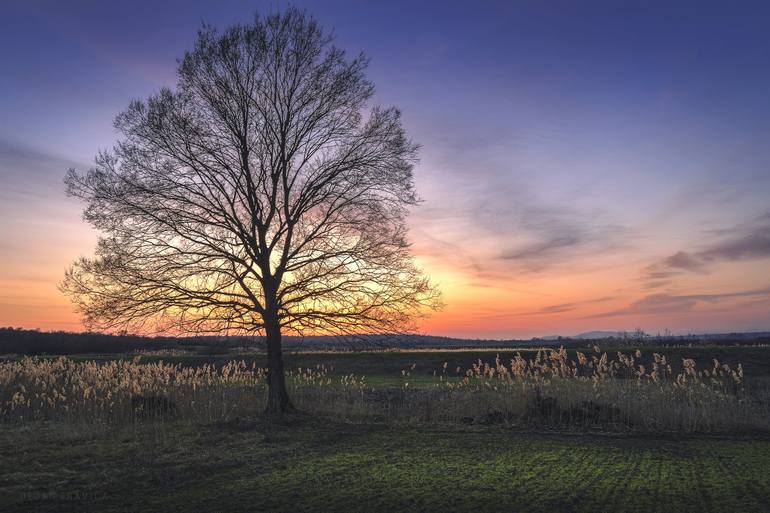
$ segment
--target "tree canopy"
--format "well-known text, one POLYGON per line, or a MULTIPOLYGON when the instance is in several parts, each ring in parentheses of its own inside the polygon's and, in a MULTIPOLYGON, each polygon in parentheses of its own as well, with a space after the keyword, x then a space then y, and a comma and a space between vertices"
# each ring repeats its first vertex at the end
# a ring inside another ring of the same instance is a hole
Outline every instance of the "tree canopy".
POLYGON ((252 25, 230 27, 222 33, 207 25, 200 31, 194 48, 180 60, 176 89, 165 89, 143 101, 135 100, 114 121, 121 138, 112 151, 99 153, 95 167, 83 173, 71 169, 66 178, 67 191, 87 204, 83 217, 101 232, 94 258, 79 259, 67 272, 62 287, 75 302, 89 327, 104 329, 219 332, 259 332, 274 316, 282 329, 298 333, 347 333, 403 331, 424 306, 434 306, 438 295, 410 256, 405 219, 409 207, 417 203, 412 176, 418 147, 406 137, 398 109, 369 106, 375 88, 364 76, 368 61, 362 54, 349 59, 312 17, 292 7, 284 13, 256 19, 252 25))

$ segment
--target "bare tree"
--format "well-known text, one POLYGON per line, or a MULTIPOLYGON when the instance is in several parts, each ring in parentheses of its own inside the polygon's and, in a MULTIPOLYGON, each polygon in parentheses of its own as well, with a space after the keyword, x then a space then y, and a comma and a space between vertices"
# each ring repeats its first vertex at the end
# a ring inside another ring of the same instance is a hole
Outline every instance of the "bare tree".
POLYGON ((405 136, 397 109, 369 107, 374 87, 364 76, 368 60, 362 55, 349 60, 311 16, 294 8, 221 32, 204 25, 194 48, 179 62, 177 90, 164 89, 144 101, 135 101, 114 121, 121 138, 112 151, 98 154, 95 167, 84 173, 70 170, 65 181, 69 194, 85 201, 84 218, 101 232, 93 259, 78 259, 67 272, 61 288, 71 297, 88 327, 105 330, 264 334, 268 359, 268 412, 293 409, 286 391, 281 343, 282 332, 350 334, 404 331, 425 306, 435 306, 438 295, 410 257, 405 224, 406 210, 417 202, 411 175, 418 147, 405 136))

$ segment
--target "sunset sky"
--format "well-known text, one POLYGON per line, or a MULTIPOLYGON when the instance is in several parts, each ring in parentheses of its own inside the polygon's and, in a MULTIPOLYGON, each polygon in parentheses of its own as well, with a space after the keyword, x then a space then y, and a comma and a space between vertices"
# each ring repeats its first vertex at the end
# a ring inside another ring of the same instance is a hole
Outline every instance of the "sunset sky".
MULTIPOLYGON (((660 2, 660 8, 644 7, 648 2, 577 2, 573 1, 489 2, 347 1, 302 2, 326 27, 334 27, 338 45, 354 54, 363 50, 371 59, 369 75, 377 87, 375 104, 400 107, 409 136, 423 146, 415 180, 423 201, 410 217, 411 239, 418 261, 443 291, 446 307, 421 324, 428 334, 478 338, 510 338, 636 328, 677 333, 770 330, 770 2, 660 2)), ((83 327, 57 285, 71 260, 92 253, 96 235, 80 218, 82 205, 64 195, 63 176, 69 167, 88 168, 97 150, 110 148, 117 138, 111 121, 130 101, 175 84, 175 60, 191 47, 202 20, 219 27, 250 21, 256 8, 266 12, 285 2, 251 1, 184 2, 140 1, 125 2, 9 0, 0 6, 0 326, 76 330, 83 327)))

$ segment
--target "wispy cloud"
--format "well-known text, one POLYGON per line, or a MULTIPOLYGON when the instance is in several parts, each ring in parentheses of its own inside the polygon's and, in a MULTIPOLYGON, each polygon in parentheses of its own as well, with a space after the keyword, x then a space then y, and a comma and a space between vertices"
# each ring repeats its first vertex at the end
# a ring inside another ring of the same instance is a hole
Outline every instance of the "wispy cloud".
POLYGON ((764 288, 745 291, 711 294, 682 294, 682 295, 663 293, 650 294, 632 303, 628 306, 620 309, 596 314, 584 317, 585 319, 637 315, 655 315, 687 312, 691 311, 700 304, 712 304, 735 298, 761 298, 767 300, 770 296, 770 286, 764 288))
POLYGON ((751 222, 738 225, 727 230, 718 230, 711 232, 720 238, 698 250, 690 251, 680 251, 646 267, 644 277, 650 287, 668 284, 670 279, 683 273, 691 273, 708 274, 709 268, 713 265, 721 262, 770 258, 770 212, 755 219, 751 222))
POLYGON ((580 245, 583 241, 579 233, 552 234, 545 234, 547 238, 537 242, 505 250, 499 256, 500 259, 532 262, 539 261, 544 264, 543 259, 550 257, 565 249, 574 247, 580 245))
POLYGON ((74 165, 74 163, 63 157, 26 145, 0 138, 0 169, 5 170, 20 170, 24 172, 47 172, 52 164, 57 165, 74 165))
POLYGON ((681 269, 694 272, 704 272, 704 263, 701 259, 686 252, 680 251, 666 258, 663 262, 664 267, 672 269, 681 269))
POLYGON ((3 178, 3 186, 0 190, 0 197, 3 201, 21 204, 32 199, 36 200, 49 198, 52 191, 58 192, 63 191, 62 178, 68 168, 78 166, 78 164, 66 158, 41 149, 0 138, 0 174, 3 178))
POLYGON ((496 314, 483 316, 488 319, 494 318, 499 319, 504 318, 523 317, 544 316, 568 312, 576 310, 588 305, 602 303, 613 300, 615 297, 608 296, 598 298, 557 304, 545 306, 537 310, 522 312, 517 312, 506 314, 496 314))
POLYGON ((739 234, 698 253, 696 257, 707 263, 715 261, 750 259, 770 257, 770 214, 766 214, 757 220, 757 224, 745 229, 739 234))
POLYGON ((489 264, 533 272, 540 272, 569 261, 573 262, 580 257, 609 252, 627 245, 627 228, 611 221, 612 216, 596 207, 582 208, 575 203, 571 204, 561 203, 551 198, 546 199, 539 196, 525 184, 505 184, 492 182, 467 214, 495 243, 496 252, 488 257, 489 264))
POLYGON ((412 237, 416 250, 420 256, 427 257, 454 267, 460 269, 475 273, 482 272, 482 268, 471 254, 462 246, 456 243, 447 241, 442 238, 432 235, 425 229, 413 230, 412 237))

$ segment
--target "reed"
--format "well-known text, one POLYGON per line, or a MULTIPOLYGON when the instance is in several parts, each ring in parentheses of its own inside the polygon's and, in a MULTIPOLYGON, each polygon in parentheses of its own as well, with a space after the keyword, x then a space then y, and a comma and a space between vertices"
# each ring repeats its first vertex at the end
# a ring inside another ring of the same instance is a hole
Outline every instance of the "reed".
MULTIPOLYGON (((447 363, 435 372, 433 382, 416 386, 408 384, 415 365, 402 370, 402 386, 370 386, 363 376, 337 374, 322 365, 290 371, 287 382, 295 404, 304 412, 348 420, 416 423, 433 422, 461 422, 469 424, 500 424, 530 428, 651 432, 734 432, 770 429, 770 415, 766 403, 747 391, 742 366, 731 367, 716 360, 708 369, 698 369, 694 361, 685 359, 676 374, 664 355, 655 354, 645 359, 640 352, 608 354, 597 347, 570 360, 565 349, 543 349, 527 359, 518 353, 506 362, 497 357, 491 363, 479 360, 466 369, 448 369, 447 363)), ((0 420, 7 422, 48 421, 115 424, 134 422, 215 422, 260 415, 266 394, 266 369, 234 360, 223 366, 205 365, 193 367, 163 363, 142 363, 141 357, 104 363, 26 357, 18 361, 0 363, 0 420)))

